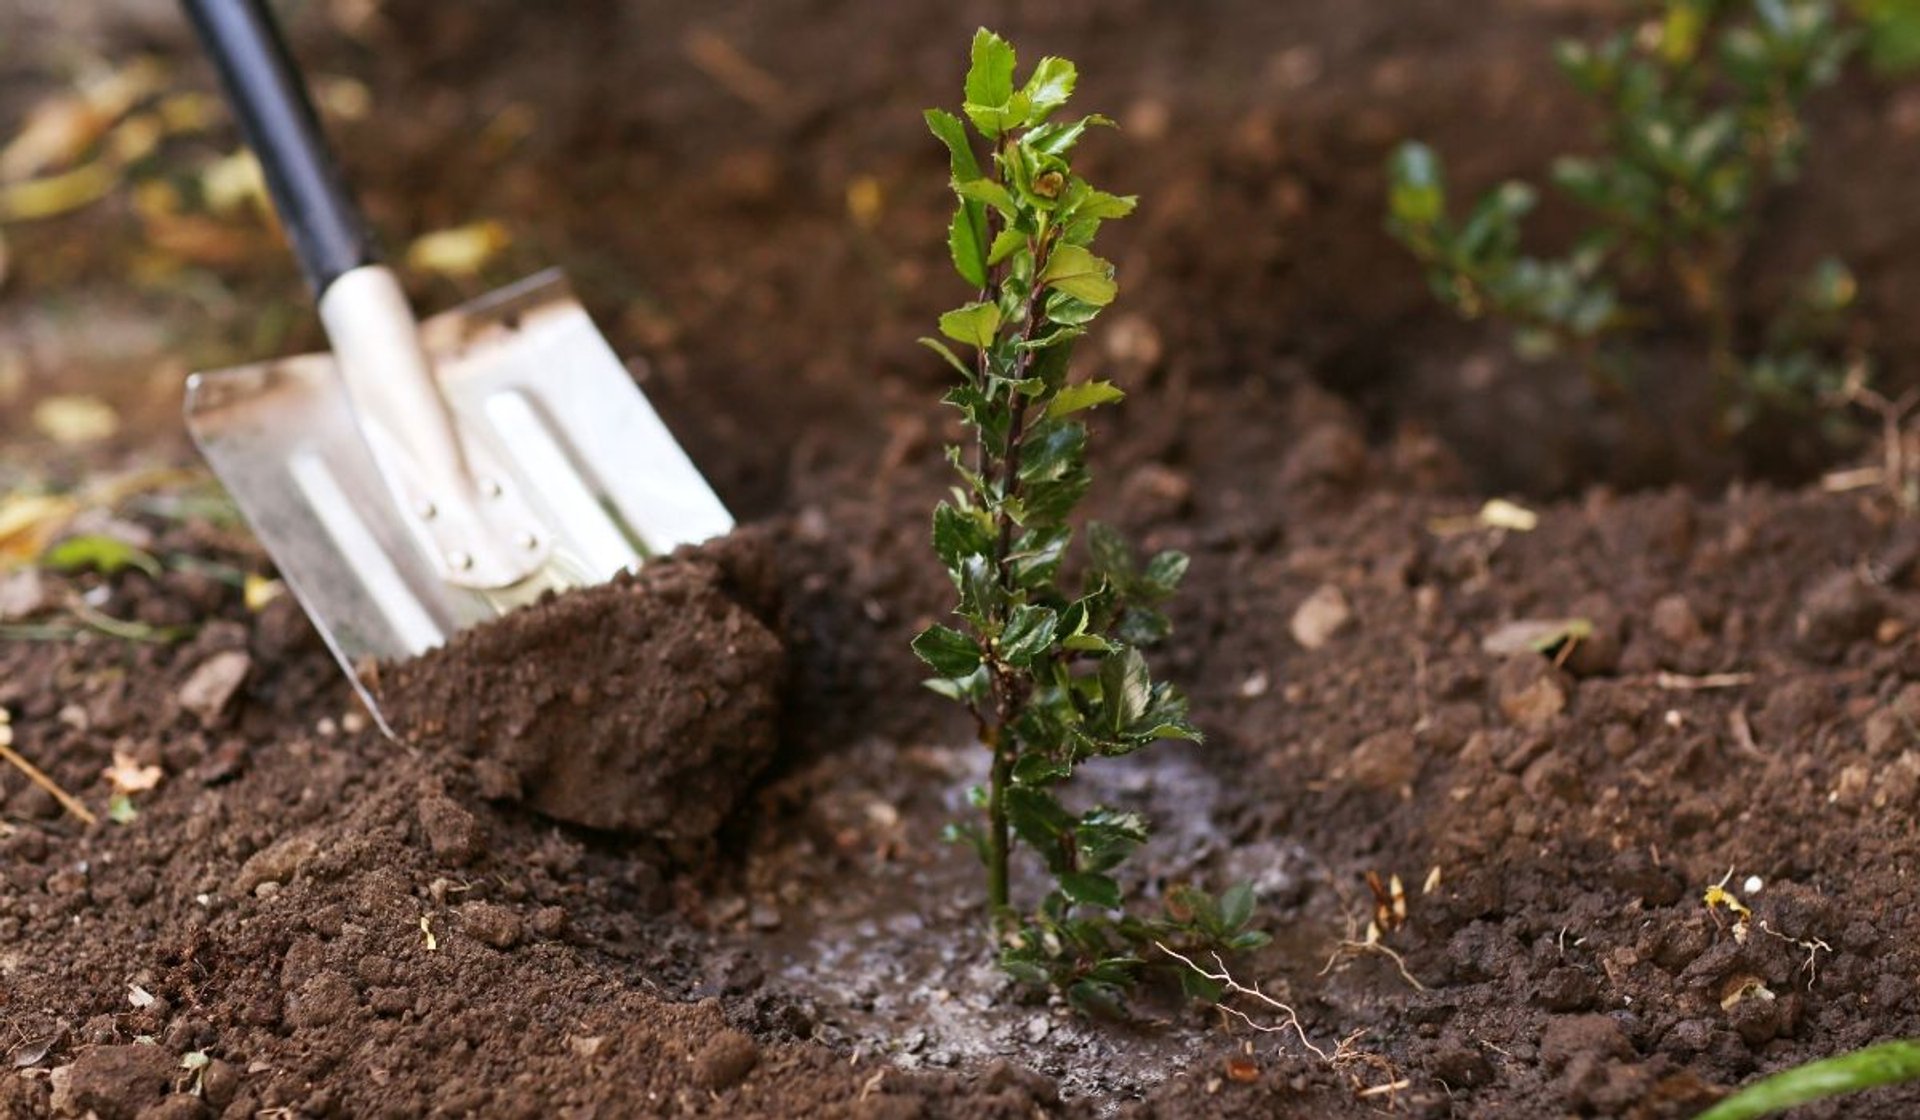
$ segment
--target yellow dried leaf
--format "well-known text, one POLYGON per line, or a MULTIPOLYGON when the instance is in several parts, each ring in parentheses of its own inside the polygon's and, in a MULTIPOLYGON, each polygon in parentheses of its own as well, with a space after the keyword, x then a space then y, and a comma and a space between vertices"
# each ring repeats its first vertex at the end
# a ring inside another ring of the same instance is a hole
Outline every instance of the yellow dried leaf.
POLYGON ((110 438, 119 431, 120 419, 112 407, 95 397, 73 394, 46 397, 34 407, 32 418, 35 429, 61 445, 75 445, 93 443, 110 438))
POLYGON ((285 592, 285 586, 280 580, 267 578, 254 573, 246 573, 243 584, 243 602, 250 613, 258 613, 269 603, 285 592))
POLYGON ((80 508, 78 501, 66 496, 15 493, 0 499, 0 563, 11 564, 30 562, 39 556, 80 508))
POLYGON ((846 202, 849 213, 855 223, 863 228, 872 228, 878 223, 884 204, 884 194, 880 183, 875 177, 863 175, 855 178, 848 185, 846 191, 846 202))
POLYGON ((319 108, 327 117, 347 121, 363 120, 370 114, 373 104, 372 93, 365 83, 350 77, 326 75, 316 78, 313 83, 314 98, 319 108))
POLYGON ((89 205, 110 193, 118 181, 118 169, 103 160, 96 160, 66 173, 0 186, 0 221, 23 221, 50 217, 89 205))
POLYGON ((473 277, 502 250, 511 244, 511 237, 503 223, 492 220, 484 220, 467 225, 425 234, 414 241, 406 253, 407 264, 412 270, 456 278, 473 277))
POLYGON ((201 189, 209 210, 217 215, 230 216, 245 206, 265 206, 266 190, 263 172, 257 160, 250 151, 242 149, 213 161, 200 172, 201 189))
POLYGON ((1531 532, 1537 527, 1539 520, 1538 514, 1507 500, 1497 498, 1488 500, 1479 512, 1478 519, 1483 526, 1490 528, 1508 529, 1520 532, 1531 532))
POLYGON ((438 947, 437 939, 431 928, 429 916, 422 915, 419 925, 424 938, 424 944, 426 951, 431 952, 437 951, 438 947))

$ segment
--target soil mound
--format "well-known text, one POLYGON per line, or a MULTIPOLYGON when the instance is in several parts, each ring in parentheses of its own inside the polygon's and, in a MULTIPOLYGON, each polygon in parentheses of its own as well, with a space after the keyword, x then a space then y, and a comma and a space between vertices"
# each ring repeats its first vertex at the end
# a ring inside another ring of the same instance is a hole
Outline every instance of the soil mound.
POLYGON ((377 692, 398 733, 421 746, 451 750, 470 760, 478 788, 489 798, 520 801, 552 818, 585 826, 680 840, 705 838, 716 829, 776 748, 787 653, 769 621, 774 607, 767 589, 768 552, 763 541, 749 537, 677 552, 606 584, 556 595, 456 636, 449 644, 410 661, 379 667, 377 692))

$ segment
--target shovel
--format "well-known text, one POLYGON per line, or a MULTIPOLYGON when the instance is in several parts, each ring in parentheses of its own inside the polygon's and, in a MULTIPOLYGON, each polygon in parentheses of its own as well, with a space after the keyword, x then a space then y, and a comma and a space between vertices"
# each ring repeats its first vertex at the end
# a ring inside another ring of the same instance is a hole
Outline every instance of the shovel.
POLYGON ((184 411, 193 438, 384 731, 393 734, 365 678, 373 663, 411 658, 546 592, 606 581, 655 555, 731 531, 733 519, 635 385, 631 376, 557 273, 548 271, 418 323, 355 206, 264 0, 183 0, 213 60, 310 287, 332 350, 191 376, 184 411))

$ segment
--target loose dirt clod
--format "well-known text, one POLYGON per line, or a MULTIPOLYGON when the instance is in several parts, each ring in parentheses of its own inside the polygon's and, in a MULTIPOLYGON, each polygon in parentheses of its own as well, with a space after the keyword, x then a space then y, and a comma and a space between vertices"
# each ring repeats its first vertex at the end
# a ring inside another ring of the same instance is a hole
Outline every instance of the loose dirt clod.
MULTIPOLYGON (((769 625, 765 546, 750 537, 735 537, 726 542, 680 551, 606 584, 554 596, 459 635, 444 647, 408 662, 380 667, 381 702, 403 737, 468 756, 487 792, 510 792, 512 784, 487 770, 503 768, 518 784, 518 798, 548 816, 589 827, 692 840, 710 835, 775 750, 786 651, 769 625)), ((423 824, 449 857, 466 847, 428 806, 423 806, 423 824)))

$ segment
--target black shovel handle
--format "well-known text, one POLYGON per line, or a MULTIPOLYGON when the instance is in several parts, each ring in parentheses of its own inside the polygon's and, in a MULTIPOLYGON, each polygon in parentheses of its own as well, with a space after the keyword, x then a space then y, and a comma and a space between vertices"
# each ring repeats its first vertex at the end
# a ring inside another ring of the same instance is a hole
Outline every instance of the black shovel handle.
POLYGON ((316 299, 343 273, 380 259, 375 242, 327 145, 298 70, 264 0, 182 0, 205 49, 215 63, 244 136, 260 162, 273 202, 316 299))

